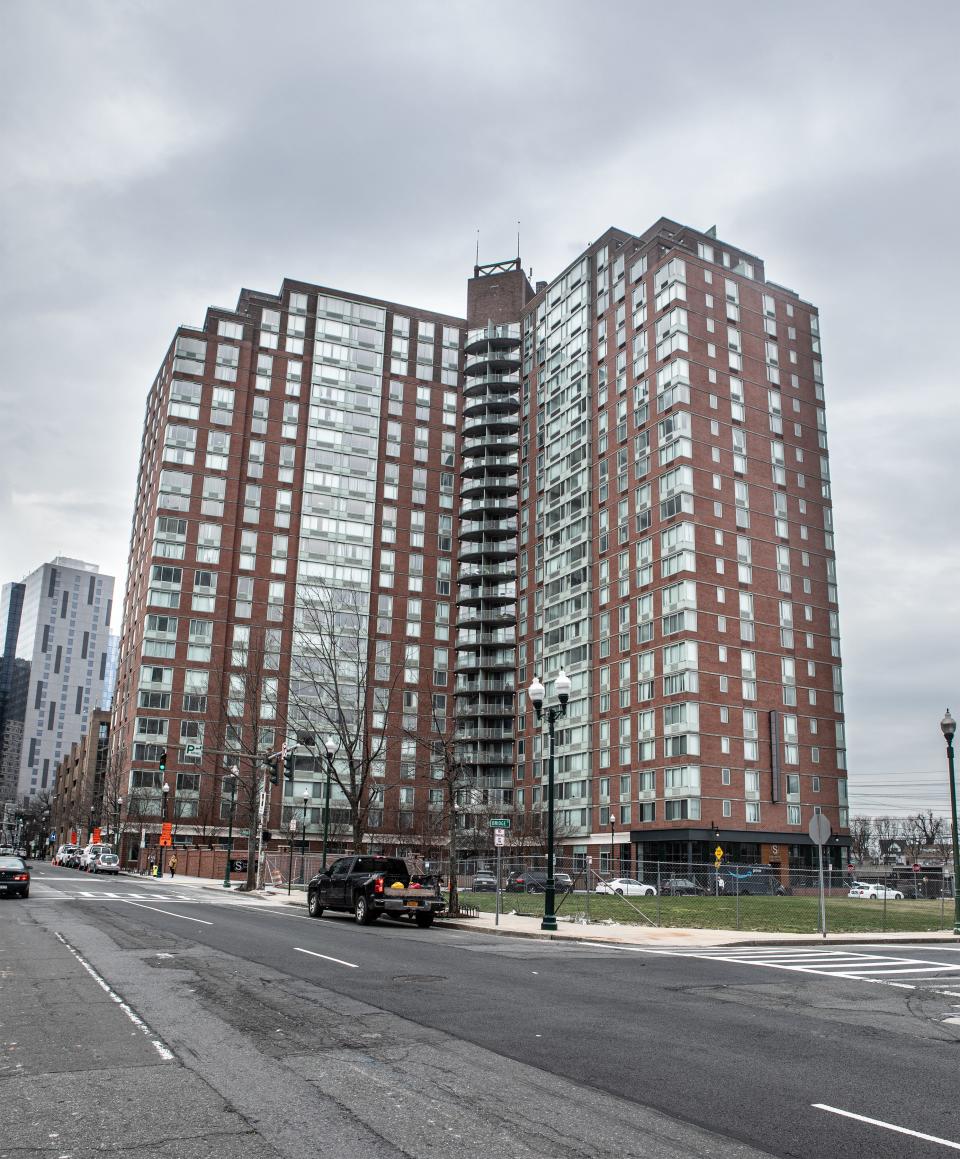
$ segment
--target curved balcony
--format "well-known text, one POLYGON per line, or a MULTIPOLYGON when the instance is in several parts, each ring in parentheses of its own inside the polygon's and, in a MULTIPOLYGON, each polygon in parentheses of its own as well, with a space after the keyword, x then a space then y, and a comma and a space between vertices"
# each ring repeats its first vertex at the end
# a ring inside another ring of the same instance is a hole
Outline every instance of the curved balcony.
POLYGON ((461 466, 461 476, 464 481, 482 475, 488 478, 498 478, 507 480, 516 488, 516 477, 519 470, 519 455, 515 453, 499 454, 495 452, 488 454, 479 454, 463 460, 461 466))
POLYGON ((456 725, 454 736, 456 741, 490 740, 495 741, 501 740, 506 741, 512 741, 514 737, 514 729, 512 724, 495 727, 479 726, 471 722, 456 725))
POLYGON ((521 340, 521 330, 520 323, 502 323, 500 324, 489 324, 485 326, 468 330, 466 335, 464 348, 465 352, 472 352, 489 344, 498 345, 510 345, 519 344, 521 340))
POLYGON ((509 519, 517 515, 518 511, 518 501, 515 493, 511 495, 490 494, 477 498, 464 499, 459 506, 460 519, 474 521, 486 517, 500 520, 509 519))
POLYGON ((457 631, 455 641, 455 649, 474 649, 484 647, 513 646, 516 642, 516 631, 512 625, 499 628, 491 628, 487 630, 481 630, 461 629, 457 631))
POLYGON ((467 650, 458 653, 454 666, 455 672, 460 673, 482 671, 495 671, 512 670, 515 666, 515 650, 511 649, 485 651, 481 650, 473 651, 467 650))
POLYGON ((462 478, 460 493, 462 498, 474 498, 484 495, 490 495, 494 497, 502 497, 508 495, 516 496, 517 488, 516 474, 492 474, 487 472, 462 478))
POLYGON ((517 539, 498 539, 485 538, 477 540, 463 539, 458 545, 457 560, 462 563, 476 563, 498 559, 509 560, 516 560, 518 545, 517 539))
POLYGON ((463 410, 464 417, 475 417, 483 413, 502 414, 517 413, 520 408, 519 398, 514 394, 499 394, 486 392, 478 395, 468 396, 464 399, 463 410))
POLYGON ((516 520, 514 516, 506 516, 501 519, 481 516, 475 519, 465 520, 460 524, 459 537, 461 541, 475 540, 485 538, 493 541, 500 537, 516 537, 517 533, 516 520))
POLYGON ((466 605, 459 598, 457 603, 460 610, 457 621, 459 627, 465 629, 477 629, 486 628, 491 630, 507 627, 514 627, 517 622, 517 616, 513 608, 486 604, 474 606, 466 605))
POLYGON ((500 696, 504 697, 504 703, 511 702, 515 691, 515 675, 511 672, 495 676, 484 676, 476 677, 458 676, 455 681, 454 690, 456 695, 468 695, 485 697, 500 696))
POLYGON ((504 455, 516 454, 519 449, 519 422, 510 433, 498 434, 477 435, 463 438, 461 449, 462 454, 467 457, 475 456, 504 455))
POLYGON ((507 752, 490 752, 487 748, 477 749, 471 749, 464 746, 458 754, 459 759, 465 764, 486 766, 493 765, 504 767, 512 765, 513 759, 512 750, 507 752))
POLYGON ((461 692, 456 694, 455 709, 457 720, 465 723, 473 718, 480 718, 485 721, 495 718, 501 720, 513 718, 515 713, 514 697, 511 693, 507 697, 481 696, 461 692))
POLYGON ((461 584, 461 590, 457 592, 456 603, 466 607, 478 607, 482 606, 492 610, 503 606, 515 604, 517 599, 517 589, 514 576, 506 574, 502 577, 504 582, 497 584, 461 584))
POLYGON ((464 365, 464 374, 467 378, 483 376, 490 374, 510 374, 519 370, 522 362, 521 354, 519 348, 514 350, 489 348, 485 351, 466 356, 467 360, 464 365))
POLYGON ((480 413, 464 418, 462 430, 464 439, 486 439, 486 446, 490 446, 491 440, 513 435, 515 442, 519 441, 520 420, 517 414, 493 412, 486 408, 480 413))
MULTIPOLYGON (((471 585, 512 580, 516 577, 505 575, 506 568, 503 563, 489 564, 478 563, 465 565, 459 568, 456 577, 458 583, 471 585)), ((514 582, 512 594, 515 599, 516 593, 516 586, 514 582)))
POLYGON ((463 392, 465 396, 472 397, 478 393, 491 392, 519 395, 520 387, 520 374, 499 372, 492 370, 482 371, 467 379, 463 386, 463 392))

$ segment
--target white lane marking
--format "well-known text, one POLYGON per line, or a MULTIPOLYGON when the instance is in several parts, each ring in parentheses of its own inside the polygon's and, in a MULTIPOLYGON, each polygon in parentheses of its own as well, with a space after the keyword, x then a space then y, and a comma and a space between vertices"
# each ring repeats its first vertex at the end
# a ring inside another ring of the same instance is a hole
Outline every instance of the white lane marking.
POLYGON ((121 1009, 126 1015, 146 1036, 150 1037, 151 1043, 163 1059, 169 1061, 175 1057, 173 1053, 139 1016, 132 1009, 109 985, 83 957, 60 933, 56 931, 55 936, 67 948, 107 994, 121 1009))
POLYGON ((139 908, 144 908, 150 912, 154 912, 176 917, 182 920, 186 920, 205 925, 211 926, 215 923, 190 917, 170 911, 163 910, 158 908, 131 901, 126 903, 139 908))
MULTIPOLYGON (((861 970, 852 970, 853 962, 836 963, 824 960, 820 968, 809 965, 804 966, 791 962, 770 961, 765 958, 729 955, 722 957, 715 953, 708 954, 686 950, 667 950, 611 944, 605 944, 606 949, 617 949, 623 952, 641 953, 656 956, 675 957, 743 965, 857 981, 903 989, 916 990, 918 986, 870 976, 877 964, 886 965, 891 962, 898 962, 907 973, 919 973, 924 968, 933 965, 929 960, 862 955, 857 958, 865 963, 861 970)), ((596 945, 592 943, 577 942, 580 947, 596 945)), ((817 961, 815 953, 811 951, 810 961, 817 961)), ((877 968, 877 974, 886 972, 877 968)))
POLYGON ((356 964, 336 958, 299 947, 294 947, 295 951, 323 959, 352 968, 358 968, 360 967, 356 964))
POLYGON ((812 1104, 814 1109, 818 1109, 902 1134, 937 1144, 960 1151, 960 1143, 917 1131, 890 1123, 823 1104, 812 1104))

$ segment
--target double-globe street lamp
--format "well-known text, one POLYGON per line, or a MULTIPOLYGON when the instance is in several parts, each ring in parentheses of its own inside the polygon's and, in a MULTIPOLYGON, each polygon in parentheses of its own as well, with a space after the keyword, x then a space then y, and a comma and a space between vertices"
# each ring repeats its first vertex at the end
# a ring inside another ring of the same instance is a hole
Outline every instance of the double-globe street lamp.
POLYGON ((946 743, 951 801, 951 810, 953 857, 954 934, 960 936, 960 894, 957 889, 958 875, 960 868, 960 840, 958 840, 958 820, 953 741, 956 731, 956 722, 948 708, 940 725, 946 743))
POLYGON ((330 806, 331 779, 334 772, 334 756, 337 746, 333 735, 327 737, 325 744, 327 762, 326 767, 326 778, 324 798, 322 847, 322 867, 325 871, 327 865, 327 856, 330 806))
POLYGON ((228 774, 224 774, 223 781, 229 780, 231 791, 228 819, 228 835, 227 852, 224 875, 222 886, 227 889, 231 889, 231 866, 233 847, 233 826, 239 771, 238 765, 232 765, 228 774))
MULTIPOLYGON (((163 801, 162 818, 163 825, 167 824, 168 814, 167 816, 170 788, 169 783, 164 782, 162 786, 163 801)), ((161 831, 161 836, 158 878, 162 880, 164 871, 164 856, 163 831, 161 831)))
MULTIPOLYGON (((546 711, 549 739, 548 762, 547 809, 547 879, 545 885, 544 914, 540 928, 545 931, 556 931, 558 927, 555 913, 554 784, 555 722, 564 716, 572 685, 570 679, 562 669, 553 683, 559 704, 550 706, 546 711)), ((546 690, 542 682, 535 676, 528 690, 528 696, 534 708, 538 722, 542 721, 546 690)))
POLYGON ((302 794, 303 804, 303 815, 301 841, 301 884, 306 884, 306 868, 307 838, 306 834, 308 814, 308 803, 310 799, 312 789, 309 787, 304 789, 302 794))

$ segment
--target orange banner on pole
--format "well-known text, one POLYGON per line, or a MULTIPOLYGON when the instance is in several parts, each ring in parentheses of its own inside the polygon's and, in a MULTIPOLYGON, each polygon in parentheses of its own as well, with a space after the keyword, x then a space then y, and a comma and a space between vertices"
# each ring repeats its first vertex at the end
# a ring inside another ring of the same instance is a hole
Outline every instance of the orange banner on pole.
POLYGON ((102 843, 102 835, 100 826, 93 829, 91 843, 96 844, 102 843))
POLYGON ((158 844, 162 847, 171 847, 173 843, 172 838, 172 823, 167 822, 162 825, 161 833, 158 844))

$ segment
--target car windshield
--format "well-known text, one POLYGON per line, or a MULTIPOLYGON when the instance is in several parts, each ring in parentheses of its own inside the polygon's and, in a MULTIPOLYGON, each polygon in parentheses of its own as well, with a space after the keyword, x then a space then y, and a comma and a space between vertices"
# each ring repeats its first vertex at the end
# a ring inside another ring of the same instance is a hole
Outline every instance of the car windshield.
POLYGON ((8 869, 21 870, 25 868, 24 862, 21 858, 14 856, 0 856, 0 869, 8 869))

